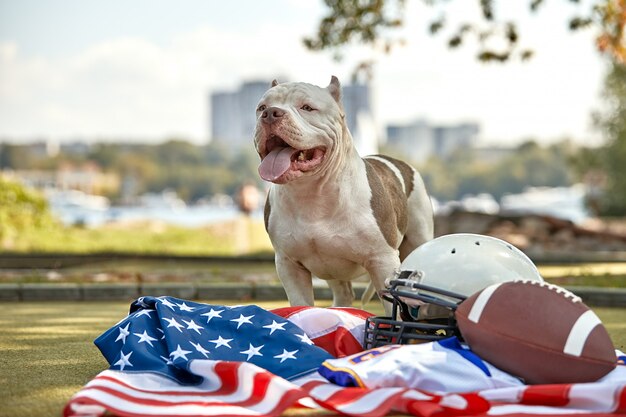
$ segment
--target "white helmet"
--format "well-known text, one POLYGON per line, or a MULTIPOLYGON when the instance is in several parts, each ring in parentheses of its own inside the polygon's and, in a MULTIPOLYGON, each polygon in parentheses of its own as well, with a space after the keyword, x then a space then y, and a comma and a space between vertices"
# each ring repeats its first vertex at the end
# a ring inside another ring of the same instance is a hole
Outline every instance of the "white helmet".
POLYGON ((405 343, 411 339, 424 339, 431 340, 458 334, 453 314, 458 304, 468 297, 492 284, 521 279, 543 281, 535 265, 526 255, 510 243, 490 236, 474 234, 452 234, 442 236, 425 243, 414 250, 402 263, 399 271, 387 282, 388 294, 384 297, 393 303, 392 318, 372 318, 369 322, 366 331, 366 344, 368 348, 387 343, 405 343), (394 328, 400 333, 395 335, 394 328))
MULTIPOLYGON (((511 244, 500 239, 484 235, 459 233, 455 234, 445 235, 425 243, 408 255, 401 265, 399 274, 396 278, 412 280, 422 285, 435 288, 441 295, 441 290, 458 294, 468 297, 492 284, 521 279, 543 281, 534 263, 521 251, 511 244)), ((426 295, 434 293, 425 289, 415 291, 426 295)), ((442 298, 451 299, 443 294, 442 298)))

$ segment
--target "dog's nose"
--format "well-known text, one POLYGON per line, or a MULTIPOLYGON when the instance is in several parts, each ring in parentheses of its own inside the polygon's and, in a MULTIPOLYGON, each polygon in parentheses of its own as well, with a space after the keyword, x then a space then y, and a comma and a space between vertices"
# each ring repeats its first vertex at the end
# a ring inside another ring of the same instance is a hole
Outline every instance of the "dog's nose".
POLYGON ((264 123, 271 124, 278 120, 279 120, 285 115, 285 111, 277 107, 269 107, 263 111, 261 115, 261 119, 264 123))

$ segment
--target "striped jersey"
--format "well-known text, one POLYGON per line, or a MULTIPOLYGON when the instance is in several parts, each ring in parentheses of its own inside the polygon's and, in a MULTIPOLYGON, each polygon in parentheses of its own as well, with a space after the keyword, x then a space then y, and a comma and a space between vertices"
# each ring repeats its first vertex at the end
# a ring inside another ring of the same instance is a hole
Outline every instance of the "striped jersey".
POLYGON ((520 386, 524 384, 520 380, 484 361, 459 342, 455 336, 441 341, 410 345, 390 345, 379 347, 338 359, 328 359, 320 366, 319 373, 332 382, 339 385, 369 388, 394 387, 414 388, 435 393, 468 392, 497 388, 520 386))

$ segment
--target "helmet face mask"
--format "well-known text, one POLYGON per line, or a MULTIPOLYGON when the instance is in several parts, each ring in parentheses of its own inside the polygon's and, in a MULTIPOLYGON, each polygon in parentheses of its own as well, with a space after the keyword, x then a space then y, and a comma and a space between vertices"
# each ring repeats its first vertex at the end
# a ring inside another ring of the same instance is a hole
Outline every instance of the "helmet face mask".
POLYGON ((388 288, 383 298, 392 303, 392 317, 372 317, 367 320, 365 332, 365 349, 388 344, 409 344, 437 340, 453 336, 461 337, 454 316, 457 305, 476 292, 494 283, 524 279, 543 281, 532 261, 518 249, 504 241, 489 236, 470 234, 454 234, 443 236, 428 242, 417 248, 403 261, 399 271, 387 283, 388 288))
POLYGON ((420 284, 416 281, 399 277, 408 275, 406 270, 397 274, 398 278, 389 281, 388 295, 384 297, 392 303, 392 317, 369 317, 366 322, 365 343, 366 349, 388 344, 408 344, 438 340, 453 336, 460 336, 454 316, 457 305, 467 297, 444 290, 439 297, 434 294, 440 291, 436 288, 420 284), (450 301, 450 298, 456 298, 457 302, 450 301))

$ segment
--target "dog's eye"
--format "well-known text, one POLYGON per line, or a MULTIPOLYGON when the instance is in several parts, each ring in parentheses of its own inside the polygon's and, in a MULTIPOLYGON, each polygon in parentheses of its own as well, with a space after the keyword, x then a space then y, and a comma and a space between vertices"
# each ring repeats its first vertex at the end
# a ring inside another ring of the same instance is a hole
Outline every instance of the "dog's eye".
POLYGON ((264 111, 267 107, 267 106, 263 104, 264 105, 260 105, 257 109, 258 112, 260 112, 264 111))
POLYGON ((306 111, 310 112, 314 110, 310 105, 306 104, 302 106, 301 109, 306 111))

